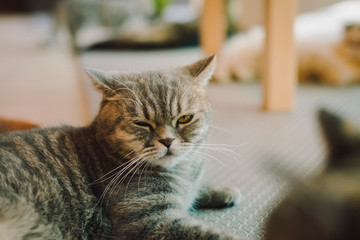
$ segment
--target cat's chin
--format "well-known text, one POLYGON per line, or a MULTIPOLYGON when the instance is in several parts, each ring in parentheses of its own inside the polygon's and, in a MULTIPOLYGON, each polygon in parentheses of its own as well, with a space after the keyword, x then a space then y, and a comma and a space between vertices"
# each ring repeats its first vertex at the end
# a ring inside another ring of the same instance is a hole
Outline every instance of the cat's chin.
POLYGON ((151 164, 155 166, 160 166, 166 168, 171 168, 178 164, 180 162, 181 162, 184 157, 184 155, 178 155, 171 153, 169 154, 165 154, 164 156, 152 161, 152 163, 151 164))

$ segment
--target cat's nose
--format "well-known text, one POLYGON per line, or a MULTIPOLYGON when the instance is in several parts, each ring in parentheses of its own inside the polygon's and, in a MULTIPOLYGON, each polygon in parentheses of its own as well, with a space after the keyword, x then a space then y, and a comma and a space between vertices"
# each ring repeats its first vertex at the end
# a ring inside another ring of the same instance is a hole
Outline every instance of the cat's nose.
POLYGON ((176 138, 166 138, 162 139, 158 140, 158 141, 168 148, 169 148, 171 144, 175 139, 176 138))

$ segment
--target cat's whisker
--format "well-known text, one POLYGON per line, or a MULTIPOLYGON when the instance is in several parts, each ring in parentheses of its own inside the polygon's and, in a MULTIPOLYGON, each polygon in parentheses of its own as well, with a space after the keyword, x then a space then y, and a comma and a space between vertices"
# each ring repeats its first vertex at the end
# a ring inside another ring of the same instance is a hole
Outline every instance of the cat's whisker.
MULTIPOLYGON (((193 154, 197 154, 196 155, 201 157, 202 158, 207 157, 203 155, 203 152, 192 152, 193 154)), ((207 161, 205 160, 210 166, 214 167, 215 166, 213 161, 207 161)))
POLYGON ((127 169, 126 168, 127 173, 125 175, 124 174, 120 180, 121 181, 125 179, 131 172, 134 172, 132 171, 136 168, 137 164, 143 160, 143 156, 140 157, 139 156, 136 160, 132 161, 135 163, 127 169))
MULTIPOLYGON (((103 202, 106 196, 107 196, 107 200, 106 206, 111 198, 111 194, 112 195, 116 185, 119 179, 125 171, 125 170, 123 171, 118 173, 111 181, 106 187, 101 196, 99 201, 101 206, 102 204, 103 206, 103 202)), ((135 164, 133 162, 129 168, 133 165, 135 164)))
MULTIPOLYGON (((117 183, 115 183, 111 192, 109 195, 109 200, 110 198, 110 197, 118 186, 121 185, 130 174, 133 173, 128 182, 128 183, 129 184, 131 180, 136 173, 139 168, 140 168, 144 161, 143 158, 140 158, 136 160, 134 165, 130 167, 132 168, 130 169, 129 169, 125 175, 121 176, 121 179, 117 180, 117 183)), ((126 198, 126 194, 128 186, 128 185, 127 185, 125 189, 124 197, 126 198)))
POLYGON ((241 147, 247 145, 247 143, 234 145, 228 144, 224 144, 212 143, 214 144, 210 143, 198 143, 195 145, 204 146, 221 146, 234 148, 241 147))
POLYGON ((140 189, 140 185, 142 176, 145 171, 146 173, 149 167, 150 165, 151 167, 151 163, 150 161, 146 161, 146 162, 145 166, 144 166, 142 171, 139 177, 138 182, 138 189, 140 189))
POLYGON ((201 145, 195 144, 197 145, 191 144, 187 144, 183 146, 190 147, 198 149, 203 149, 213 151, 217 151, 226 153, 230 156, 235 159, 231 154, 238 156, 236 157, 241 157, 238 153, 233 150, 223 146, 214 144, 212 145, 206 145, 208 144, 201 145))
POLYGON ((238 152, 232 149, 227 147, 219 146, 217 148, 216 143, 215 145, 211 145, 209 146, 205 145, 201 145, 196 148, 208 151, 219 152, 222 154, 224 154, 229 157, 230 157, 231 160, 238 161, 239 159, 243 159, 243 155, 242 155, 238 152))
MULTIPOLYGON (((145 153, 149 153, 143 158, 146 158, 146 162, 147 162, 140 175, 138 182, 138 184, 140 183, 140 179, 143 172, 144 172, 145 170, 146 172, 149 167, 153 168, 154 164, 153 166, 151 159, 152 160, 154 156, 152 156, 153 154, 158 152, 159 151, 155 148, 151 148, 145 153)), ((163 177, 162 175, 159 176, 163 177)))
POLYGON ((109 190, 116 180, 119 174, 120 173, 116 173, 116 174, 113 178, 106 186, 98 201, 98 205, 102 205, 103 203, 103 201, 109 190))
POLYGON ((120 170, 120 171, 113 175, 113 179, 108 183, 103 192, 100 198, 99 197, 99 202, 102 203, 103 199, 104 199, 108 192, 119 178, 121 177, 123 173, 127 171, 129 168, 135 164, 136 164, 137 158, 137 157, 134 158, 128 161, 126 166, 120 170))
POLYGON ((92 185, 104 182, 110 179, 116 175, 117 173, 116 171, 120 168, 127 164, 129 164, 129 161, 126 162, 120 165, 104 175, 93 182, 90 184, 92 185), (110 174, 112 173, 113 173, 113 174, 109 176, 106 176, 110 174), (114 173, 112 172, 116 172, 114 173))
POLYGON ((211 151, 217 151, 222 152, 229 155, 230 156, 234 155, 238 157, 241 157, 241 155, 235 151, 234 150, 222 147, 206 146, 199 146, 196 148, 200 149, 203 149, 211 151))
MULTIPOLYGON (((114 172, 123 166, 127 164, 128 164, 129 161, 132 161, 130 160, 128 161, 127 161, 123 163, 117 167, 113 169, 99 178, 94 181, 89 185, 91 185, 103 182, 113 177, 114 175, 114 174, 110 176, 107 176, 110 174, 114 172)), ((126 159, 126 157, 127 157, 134 152, 134 151, 135 150, 131 151, 122 158, 121 160, 126 159)))
POLYGON ((229 166, 224 163, 220 160, 212 155, 205 153, 200 151, 192 150, 192 152, 200 154, 204 156, 215 160, 221 164, 225 167, 229 168, 229 166))
MULTIPOLYGON (((237 154, 233 152, 222 149, 206 148, 201 148, 199 149, 206 150, 205 152, 207 153, 208 152, 214 152, 214 153, 218 152, 222 154, 222 155, 226 155, 228 157, 232 160, 236 161, 239 156, 236 156, 237 154)), ((211 155, 213 155, 212 153, 211 155)))
MULTIPOLYGON (((237 145, 219 144, 209 144, 205 143, 203 144, 197 144, 196 143, 196 148, 201 149, 203 149, 213 151, 217 151, 222 152, 227 154, 234 159, 237 159, 232 155, 234 155, 241 158, 242 156, 237 152, 230 148, 236 148, 244 145, 246 144, 241 145, 237 145)), ((195 146, 194 144, 187 144, 186 146, 195 146)))
POLYGON ((136 167, 135 170, 134 170, 132 175, 129 179, 126 187, 125 190, 124 196, 126 197, 128 188, 130 183, 134 176, 139 170, 142 166, 143 165, 147 163, 147 160, 145 159, 141 159, 141 161, 139 161, 139 163, 134 167, 136 167))
POLYGON ((231 130, 219 127, 209 124, 207 125, 211 126, 209 127, 217 130, 220 130, 226 132, 231 132, 231 130))
MULTIPOLYGON (((150 154, 149 153, 145 153, 141 155, 130 160, 128 165, 117 173, 116 174, 116 175, 110 182, 105 189, 102 196, 104 198, 108 191, 109 192, 108 201, 119 184, 126 179, 126 178, 130 173, 135 171, 134 175, 135 174, 137 170, 134 170, 139 166, 139 163, 142 163, 144 157, 145 157, 150 154), (126 173, 124 176, 123 174, 126 172, 126 173)), ((131 180, 130 178, 129 182, 131 180)))
POLYGON ((215 149, 227 151, 231 151, 235 153, 237 153, 234 150, 228 147, 219 145, 199 145, 195 147, 198 148, 202 148, 211 149, 215 149))
POLYGON ((130 168, 140 160, 141 160, 141 157, 135 157, 128 162, 131 162, 117 173, 118 176, 122 175, 124 172, 128 171, 129 167, 130 168))

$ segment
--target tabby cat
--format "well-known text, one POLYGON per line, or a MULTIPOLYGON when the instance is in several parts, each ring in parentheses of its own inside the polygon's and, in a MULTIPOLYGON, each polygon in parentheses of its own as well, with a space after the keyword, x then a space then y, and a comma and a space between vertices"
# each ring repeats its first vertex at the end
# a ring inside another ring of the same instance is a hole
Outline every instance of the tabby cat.
POLYGON ((220 208, 233 206, 239 199, 239 192, 234 188, 212 188, 202 184, 202 153, 209 130, 211 115, 211 109, 206 97, 204 88, 211 77, 215 64, 215 56, 211 56, 185 67, 141 73, 122 73, 112 72, 106 73, 87 68, 87 73, 103 96, 99 112, 92 124, 86 127, 76 128, 68 126, 12 132, 0 136, 0 239, 169 239, 237 239, 234 235, 214 230, 190 217, 189 211, 199 208, 220 208))
POLYGON ((327 111, 321 110, 319 113, 320 124, 324 134, 329 150, 328 166, 322 174, 314 179, 304 183, 296 183, 294 189, 280 204, 270 216, 266 229, 265 240, 356 240, 360 239, 360 131, 353 126, 336 115, 327 111))

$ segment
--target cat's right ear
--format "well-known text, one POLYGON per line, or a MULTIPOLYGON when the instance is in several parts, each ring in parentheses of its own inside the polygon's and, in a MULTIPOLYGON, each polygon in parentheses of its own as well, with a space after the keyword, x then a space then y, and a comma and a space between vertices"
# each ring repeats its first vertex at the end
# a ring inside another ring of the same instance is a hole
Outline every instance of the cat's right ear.
POLYGON ((91 80, 96 89, 105 94, 107 94, 113 92, 111 84, 112 80, 111 82, 112 77, 107 73, 102 71, 90 68, 85 67, 84 69, 86 74, 91 80))
POLYGON ((215 70, 216 64, 216 55, 214 54, 185 67, 186 71, 190 74, 195 84, 199 86, 204 87, 207 85, 213 74, 215 70))
POLYGON ((341 161, 349 156, 359 152, 360 146, 360 130, 350 123, 351 122, 346 121, 337 115, 328 111, 324 109, 318 110, 318 118, 323 135, 329 151, 329 160, 328 164, 331 166, 340 166, 347 163, 341 161))

